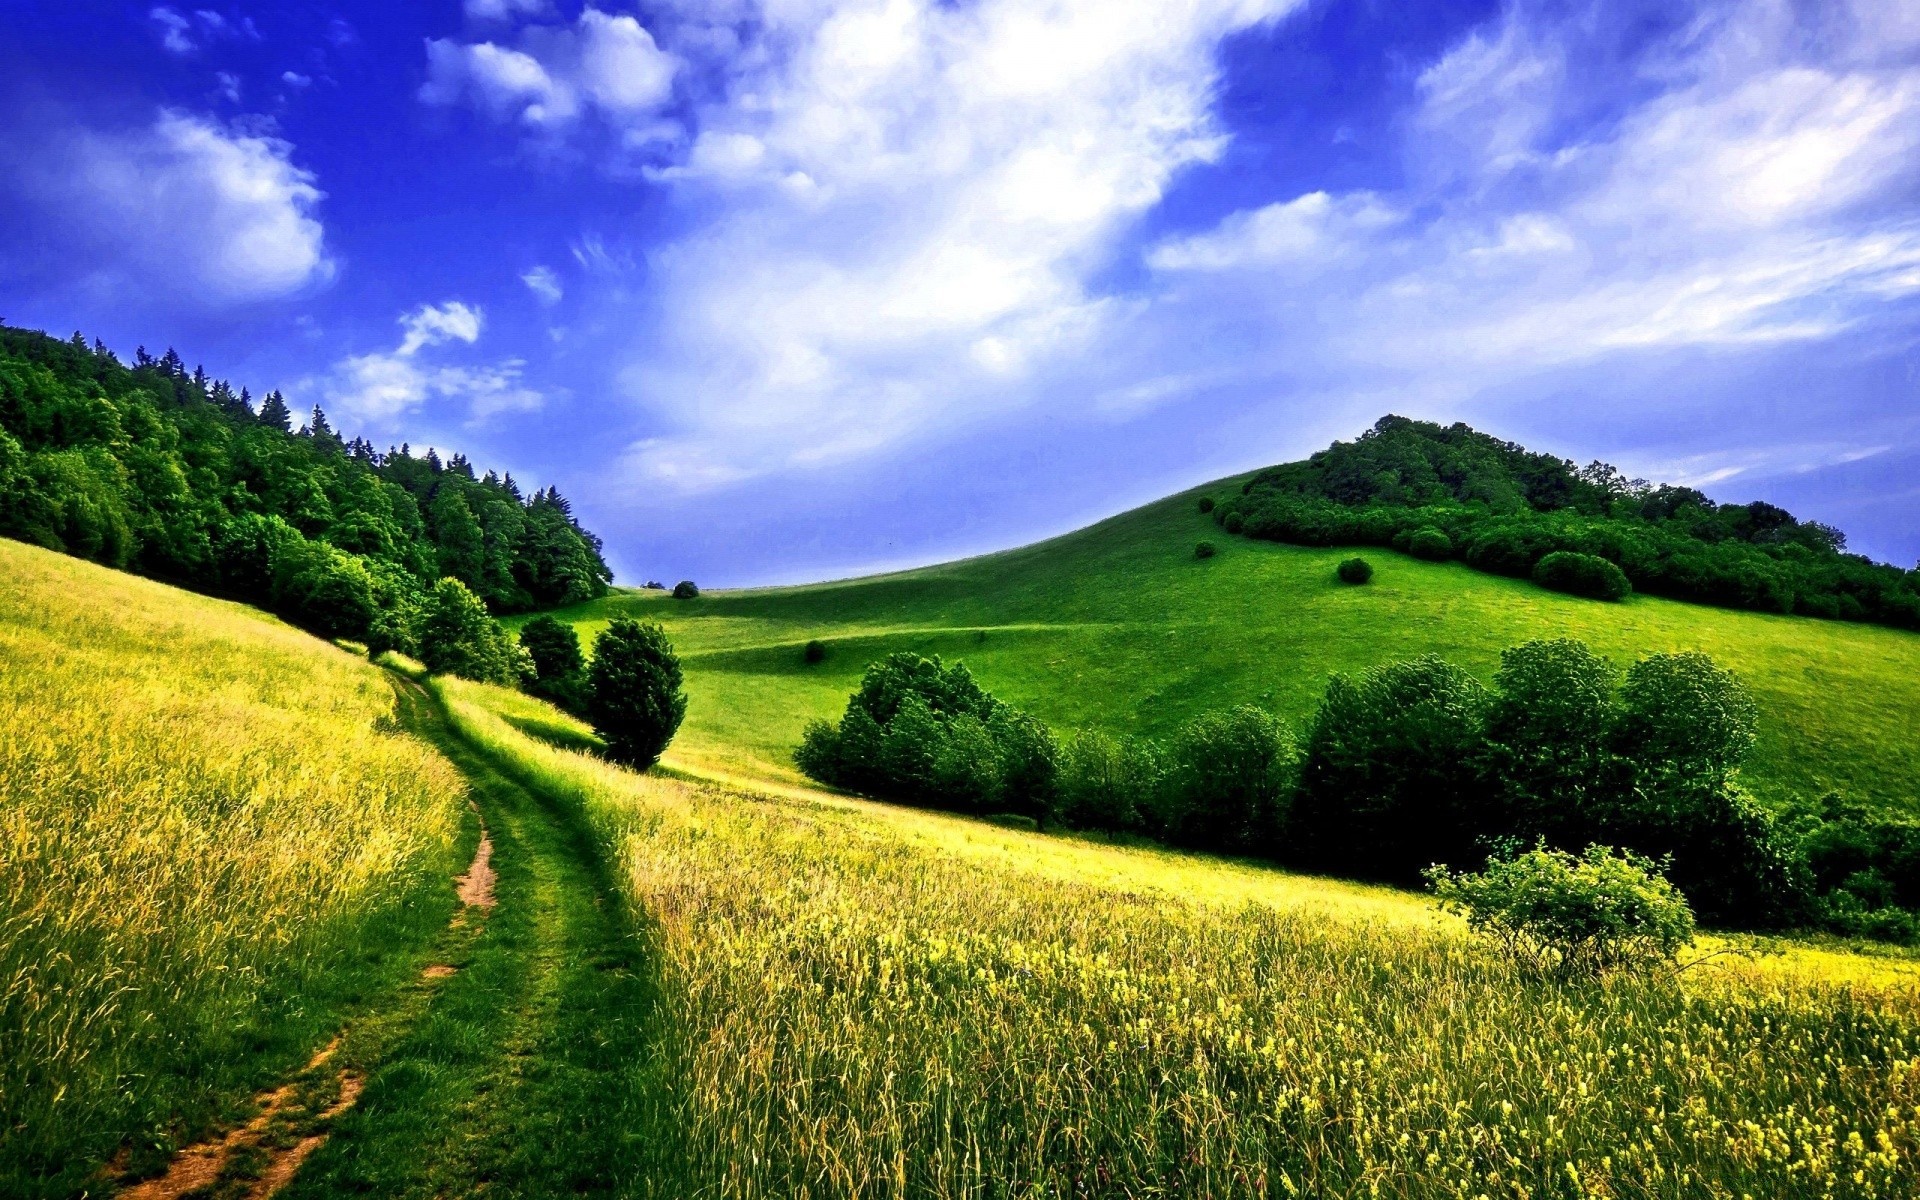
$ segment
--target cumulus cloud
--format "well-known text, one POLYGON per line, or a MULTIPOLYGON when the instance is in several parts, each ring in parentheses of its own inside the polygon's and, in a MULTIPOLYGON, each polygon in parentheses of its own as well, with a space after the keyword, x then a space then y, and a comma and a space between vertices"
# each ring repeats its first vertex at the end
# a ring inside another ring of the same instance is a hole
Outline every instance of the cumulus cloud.
POLYGON ((698 487, 783 468, 835 462, 1036 400, 1048 368, 1094 347, 1126 305, 1087 285, 1129 225, 1154 206, 1179 170, 1217 157, 1224 138, 1210 111, 1220 39, 1286 11, 1288 0, 1194 0, 1174 5, 1136 0, 1073 0, 1045 6, 1002 0, 960 7, 929 0, 857 0, 829 7, 769 5, 755 13, 760 41, 729 55, 726 100, 702 112, 699 131, 683 161, 655 174, 723 215, 706 229, 650 256, 651 283, 668 298, 659 351, 634 364, 626 381, 670 427, 634 447, 628 463, 636 476, 698 487))
MULTIPOLYGON (((592 111, 617 127, 647 126, 670 96, 680 61, 659 47, 652 34, 631 15, 610 15, 589 6, 572 25, 534 25, 521 28, 513 45, 440 39, 427 42, 428 78, 418 94, 423 102, 438 106, 470 104, 496 119, 550 132, 561 131, 592 111)), ((471 15, 504 18, 530 10, 516 4, 489 2, 467 6, 471 15)))
POLYGON ((234 302, 283 295, 329 278, 334 269, 316 211, 324 196, 313 173, 292 162, 293 146, 281 139, 230 129, 204 118, 164 110, 150 127, 126 133, 70 132, 61 171, 43 167, 32 184, 57 223, 105 251, 108 274, 128 275, 185 289, 210 302, 234 302))
POLYGON ((485 320, 482 310, 457 300, 413 309, 397 318, 403 335, 393 350, 346 357, 336 364, 327 378, 312 385, 341 416, 376 429, 388 429, 400 418, 436 400, 450 400, 462 407, 468 420, 477 423, 504 412, 536 410, 544 404, 544 395, 523 383, 525 360, 510 358, 488 365, 435 364, 422 359, 421 351, 453 343, 472 345, 480 338, 485 320))

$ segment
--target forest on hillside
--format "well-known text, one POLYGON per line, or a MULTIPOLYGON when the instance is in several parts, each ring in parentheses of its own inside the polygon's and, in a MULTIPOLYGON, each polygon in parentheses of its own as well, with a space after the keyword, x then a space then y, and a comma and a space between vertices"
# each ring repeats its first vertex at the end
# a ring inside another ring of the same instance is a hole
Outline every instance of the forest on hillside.
POLYGON ((463 455, 415 454, 405 445, 380 451, 362 437, 344 438, 317 406, 298 430, 284 397, 276 389, 259 398, 184 362, 172 349, 155 359, 142 347, 129 366, 101 343, 0 326, 0 534, 206 592, 260 605, 323 635, 410 646, 426 594, 438 578, 456 577, 499 614, 563 605, 603 595, 612 578, 598 538, 574 519, 568 501, 552 487, 525 494, 510 474, 479 473, 463 455))
POLYGON ((1612 465, 1596 461, 1586 467, 1498 439, 1459 423, 1447 426, 1388 415, 1353 442, 1337 442, 1302 461, 1268 468, 1248 479, 1236 495, 1201 500, 1228 533, 1305 545, 1383 545, 1434 560, 1456 559, 1491 573, 1534 578, 1543 585, 1617 600, 1629 588, 1673 598, 1745 609, 1920 628, 1920 574, 1847 552, 1844 533, 1767 503, 1719 504, 1696 489, 1629 478, 1612 465))

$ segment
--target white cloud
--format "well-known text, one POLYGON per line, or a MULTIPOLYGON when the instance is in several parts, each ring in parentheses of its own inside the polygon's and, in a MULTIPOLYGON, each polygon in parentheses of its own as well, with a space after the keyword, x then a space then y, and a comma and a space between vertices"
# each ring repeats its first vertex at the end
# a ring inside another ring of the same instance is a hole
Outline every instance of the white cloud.
POLYGON ((260 39, 259 31, 250 17, 235 22, 215 11, 201 8, 188 14, 169 6, 158 6, 149 10, 148 18, 156 26, 163 47, 170 53, 182 56, 194 54, 210 42, 230 38, 260 39))
POLYGON ((1230 337, 1263 349, 1241 363, 1247 378, 1287 368, 1365 391, 1396 378, 1459 397, 1535 372, 1650 350, 1713 346, 1727 350, 1833 337, 1899 296, 1920 295, 1920 225, 1909 206, 1883 204, 1916 179, 1914 147, 1920 136, 1920 64, 1861 70, 1842 54, 1809 55, 1792 23, 1762 3, 1692 26, 1661 54, 1666 83, 1612 121, 1568 134, 1555 114, 1578 105, 1565 64, 1579 58, 1580 26, 1560 26, 1513 5, 1489 30, 1470 35, 1423 74, 1406 158, 1428 169, 1410 193, 1388 201, 1422 220, 1336 220, 1349 212, 1389 213, 1371 193, 1308 196, 1233 214, 1208 231, 1165 240, 1145 257, 1167 280, 1150 325, 1177 332, 1173 340, 1143 339, 1179 362, 1182 344, 1212 345, 1230 337))
POLYGON ((149 17, 159 28, 163 47, 171 53, 184 56, 192 53, 198 48, 193 39, 193 22, 173 8, 157 7, 149 11, 149 17))
POLYGON ((469 423, 478 423, 504 412, 536 410, 544 404, 544 395, 522 383, 525 360, 511 358, 480 366, 423 363, 421 351, 451 343, 474 344, 481 335, 485 319, 482 310, 457 300, 410 310, 398 319, 403 335, 394 350, 347 357, 336 364, 327 379, 307 385, 324 396, 325 402, 348 420, 379 429, 390 428, 400 418, 436 400, 450 400, 461 406, 469 423))
POLYGON ((657 174, 722 214, 709 228, 650 257, 650 284, 664 296, 663 349, 632 366, 626 381, 670 427, 633 448, 629 463, 638 476, 703 487, 785 467, 830 463, 1040 400, 1046 371, 1091 349, 1125 307, 1091 291, 1086 281, 1181 168, 1214 159, 1224 143, 1210 112, 1219 39, 1290 9, 1288 0, 1070 1, 1043 6, 1012 0, 957 7, 932 0, 858 0, 829 7, 770 4, 758 12, 760 42, 733 55, 726 101, 705 111, 685 161, 657 174))
POLYGON ((1300 197, 1232 215, 1208 233, 1168 240, 1148 251, 1147 262, 1156 269, 1166 271, 1223 270, 1291 262, 1330 265, 1399 220, 1401 216, 1368 191, 1335 198, 1321 190, 1300 197))
MULTIPOLYGON (((441 107, 470 102, 495 118, 553 132, 569 126, 589 111, 596 111, 616 127, 652 126, 661 107, 670 98, 679 60, 659 48, 651 33, 630 15, 611 16, 589 6, 572 26, 532 25, 519 30, 516 46, 439 39, 428 41, 428 79, 418 93, 423 102, 441 107)), ((508 5, 488 15, 507 16, 513 11, 531 11, 508 5)))
POLYGON ((520 276, 521 280, 543 304, 550 305, 557 304, 563 297, 564 293, 558 274, 545 265, 537 265, 520 276))
POLYGON ((458 301, 450 301, 439 306, 425 305, 401 317, 399 321, 406 333, 396 353, 403 357, 410 357, 423 347, 437 345, 454 339, 470 345, 478 339, 483 319, 482 311, 458 301))
POLYGON ((282 295, 330 277, 334 269, 315 210, 324 196, 313 174, 291 162, 293 147, 280 139, 229 130, 206 119, 164 110, 150 128, 120 135, 81 131, 70 135, 65 164, 72 173, 41 178, 43 198, 110 250, 113 270, 148 275, 218 303, 282 295))
POLYGON ((291 70, 283 72, 282 81, 297 89, 303 89, 311 85, 312 77, 291 70))

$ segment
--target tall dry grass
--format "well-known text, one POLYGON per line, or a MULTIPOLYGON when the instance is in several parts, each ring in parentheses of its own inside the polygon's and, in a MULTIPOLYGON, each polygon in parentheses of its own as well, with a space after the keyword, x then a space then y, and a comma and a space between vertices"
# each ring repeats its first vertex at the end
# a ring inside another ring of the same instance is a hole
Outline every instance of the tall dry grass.
POLYGON ((0 541, 0 1190, 60 1187, 126 1138, 137 1151, 207 1118, 223 1084, 243 1083, 253 1055, 301 1052, 278 1042, 310 1036, 323 999, 352 984, 339 969, 445 878, 460 819, 461 780, 445 760, 392 725, 393 693, 377 669, 259 614, 7 541, 0 541))
POLYGON ((653 1135, 677 1140, 679 1167, 634 1185, 648 1194, 747 1197, 907 1196, 1906 1197, 1920 1193, 1920 1010, 1909 981, 1840 983, 1787 961, 1566 988, 1523 976, 1410 898, 1397 918, 1377 898, 1314 900, 1315 883, 1268 873, 1274 885, 1199 886, 1202 862, 1061 843, 921 814, 902 820, 863 806, 765 798, 635 774, 528 739, 488 710, 489 690, 455 682, 441 688, 459 730, 526 780, 574 805, 600 834, 627 895, 653 924, 669 1013, 653 1135), (1031 870, 1006 844, 1033 846, 1031 870))

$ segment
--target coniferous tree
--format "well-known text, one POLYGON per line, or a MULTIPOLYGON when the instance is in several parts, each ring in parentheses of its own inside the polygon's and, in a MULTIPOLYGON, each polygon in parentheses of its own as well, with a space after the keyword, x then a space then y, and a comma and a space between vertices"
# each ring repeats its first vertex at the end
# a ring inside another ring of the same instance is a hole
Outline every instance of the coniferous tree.
POLYGON ((291 431, 292 420, 291 413, 281 393, 277 389, 268 393, 261 405, 258 416, 259 423, 286 431, 291 431))

